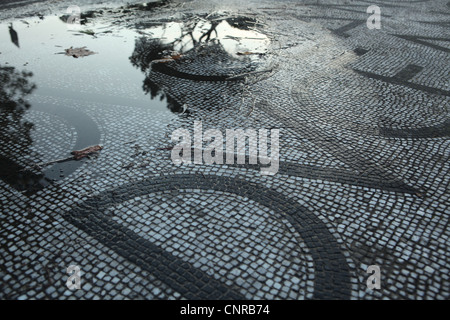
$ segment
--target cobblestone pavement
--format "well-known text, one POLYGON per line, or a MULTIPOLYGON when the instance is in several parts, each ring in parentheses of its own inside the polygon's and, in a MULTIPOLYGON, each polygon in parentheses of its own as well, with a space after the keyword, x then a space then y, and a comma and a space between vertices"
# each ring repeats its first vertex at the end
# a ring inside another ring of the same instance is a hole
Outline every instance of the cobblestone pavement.
MULTIPOLYGON (((2 91, 21 90, 13 95, 2 94, 0 172, 1 229, 0 234, 0 299, 449 299, 449 200, 450 2, 446 1, 373 1, 233 2, 177 2, 150 9, 137 6, 110 9, 90 15, 84 28, 91 28, 96 34, 61 36, 52 25, 63 22, 48 11, 59 13, 67 2, 40 5, 44 20, 35 17, 37 3, 20 9, 27 22, 6 19, 2 25, 2 43, 9 41, 8 24, 12 20, 21 45, 9 43, 0 49, 2 91), (193 131, 193 122, 202 120, 203 129, 280 128, 280 163, 277 175, 261 176, 260 165, 247 164, 225 165, 172 164, 170 134, 179 127, 193 131), (32 165, 67 157, 71 152, 97 143, 104 147, 98 155, 88 159, 56 163, 39 169, 32 165), (76 59, 55 53, 71 46, 86 46, 98 54, 76 59), (81 267, 81 290, 69 290, 66 286, 68 265, 81 267), (377 264, 381 271, 381 289, 367 289, 368 267, 377 264), (370 4, 381 8, 381 29, 369 29, 366 24, 370 4), (172 34, 175 29, 197 41, 192 50, 181 51, 189 41, 178 41, 172 34), (171 50, 180 50, 184 55, 166 63, 152 63, 171 50)), ((18 17, 10 9, 4 8, 3 18, 18 17)))

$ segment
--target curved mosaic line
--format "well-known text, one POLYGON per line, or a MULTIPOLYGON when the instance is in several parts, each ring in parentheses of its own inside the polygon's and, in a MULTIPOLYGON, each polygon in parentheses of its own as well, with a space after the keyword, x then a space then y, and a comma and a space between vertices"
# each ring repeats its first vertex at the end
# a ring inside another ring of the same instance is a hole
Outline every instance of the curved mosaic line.
MULTIPOLYGON (((318 146, 348 165, 361 174, 357 175, 353 174, 349 176, 339 174, 331 179, 335 179, 339 182, 365 186, 372 188, 377 188, 392 191, 396 191, 408 193, 413 193, 418 192, 416 188, 410 186, 399 178, 377 163, 374 163, 367 159, 357 150, 352 149, 345 145, 336 137, 328 134, 319 128, 312 126, 308 123, 304 123, 300 124, 298 120, 293 120, 290 116, 280 109, 273 109, 268 102, 264 100, 259 104, 259 108, 263 111, 268 113, 280 122, 291 128, 294 133, 313 142, 318 146)), ((323 174, 320 175, 325 178, 331 175, 323 174)))
MULTIPOLYGON (((402 181, 392 177, 383 179, 380 175, 362 173, 358 175, 357 173, 349 170, 333 168, 328 168, 285 161, 280 161, 278 173, 280 174, 314 180, 322 180, 344 184, 364 187, 394 192, 416 194, 419 190, 408 185, 402 181)), ((245 156, 245 164, 237 164, 237 155, 234 153, 234 160, 233 164, 227 164, 227 166, 241 168, 256 170, 266 167, 259 164, 250 164, 250 159, 248 155, 245 156)), ((195 148, 191 148, 191 161, 194 161, 195 148)), ((227 153, 224 152, 222 157, 227 158, 227 153)))
POLYGON ((345 184, 370 188, 402 193, 408 193, 413 194, 418 192, 418 190, 408 185, 402 181, 391 177, 388 179, 384 179, 380 176, 373 174, 369 174, 363 173, 359 175, 350 171, 331 168, 325 168, 308 165, 301 165, 285 162, 280 162, 280 166, 279 173, 311 179, 316 179, 323 180, 345 184))
POLYGON ((164 190, 193 189, 205 189, 233 193, 239 196, 246 197, 269 208, 290 222, 301 236, 307 246, 314 261, 315 271, 315 282, 314 299, 348 299, 350 295, 350 280, 349 269, 345 257, 340 250, 336 241, 323 222, 312 213, 295 201, 271 189, 243 180, 234 178, 214 176, 206 176, 202 180, 194 175, 176 175, 164 177, 154 177, 140 182, 127 184, 111 191, 105 191, 94 197, 89 199, 79 207, 75 208, 64 215, 65 219, 133 263, 152 274, 173 289, 179 292, 187 299, 243 299, 236 287, 227 287, 221 282, 207 275, 186 262, 139 236, 111 218, 101 214, 115 203, 127 201, 137 197, 164 190))
POLYGON ((419 128, 408 128, 404 129, 388 128, 380 128, 380 134, 386 137, 399 138, 432 138, 445 137, 450 136, 450 118, 443 123, 435 126, 419 128))
MULTIPOLYGON (((450 120, 447 120, 443 123, 436 125, 426 127, 396 128, 384 127, 372 125, 362 122, 353 121, 339 117, 338 119, 333 119, 333 124, 350 131, 378 137, 395 138, 430 138, 445 137, 450 135, 450 120)), ((327 108, 312 100, 308 95, 301 92, 297 92, 292 94, 293 99, 300 105, 307 103, 321 107, 316 109, 307 110, 303 107, 302 112, 316 118, 327 114, 323 111, 317 110, 318 109, 326 110, 327 108)), ((399 82, 409 83, 408 81, 423 69, 423 67, 413 64, 409 64, 394 76, 389 78, 399 82)), ((360 48, 356 48, 355 50, 359 55, 367 53, 367 50, 360 48)))
POLYGON ((354 71, 368 78, 374 79, 393 84, 409 87, 413 89, 422 91, 427 92, 433 94, 445 96, 450 96, 450 91, 418 84, 394 77, 383 76, 378 74, 372 73, 354 69, 354 71))
MULTIPOLYGON (((326 168, 317 166, 301 164, 290 162, 280 161, 278 173, 281 174, 309 179, 316 180, 322 180, 339 183, 388 191, 413 194, 419 192, 419 190, 412 187, 399 180, 392 177, 388 179, 384 179, 378 175, 362 173, 359 175, 356 173, 349 170, 332 168, 326 168)), ((265 166, 249 164, 249 156, 245 156, 245 164, 237 164, 237 155, 234 155, 234 163, 226 165, 233 167, 259 170, 265 166)), ((191 153, 192 157, 190 161, 194 161, 194 150, 193 148, 191 153)), ((226 157, 226 153, 224 151, 224 158, 226 157)))
MULTIPOLYGON (((446 38, 433 37, 423 36, 415 36, 407 35, 395 34, 391 34, 394 36, 419 44, 430 47, 431 48, 445 52, 450 52, 450 49, 447 48, 442 46, 437 45, 431 42, 426 41, 424 40, 429 40, 434 41, 432 40, 443 41, 450 41, 450 39, 446 38)), ((437 22, 433 22, 434 24, 446 26, 446 23, 437 22)))
POLYGON ((227 79, 231 77, 230 75, 216 75, 212 76, 192 74, 176 70, 167 66, 163 64, 157 64, 152 66, 153 70, 169 76, 177 77, 178 78, 196 81, 212 81, 216 82, 223 81, 237 81, 242 79, 227 79))

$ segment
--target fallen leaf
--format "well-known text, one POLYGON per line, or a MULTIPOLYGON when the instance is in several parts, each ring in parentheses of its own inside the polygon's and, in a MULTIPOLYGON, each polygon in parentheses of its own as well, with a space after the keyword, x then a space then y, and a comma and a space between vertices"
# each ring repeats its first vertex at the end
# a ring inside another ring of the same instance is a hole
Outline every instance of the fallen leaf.
POLYGON ((72 56, 75 58, 87 56, 94 54, 96 53, 94 52, 89 50, 85 47, 77 48, 70 47, 69 49, 65 49, 65 54, 68 56, 72 56))
POLYGON ((77 160, 84 158, 91 154, 101 150, 103 149, 103 147, 99 145, 94 145, 96 146, 91 146, 81 150, 72 151, 71 154, 72 154, 74 159, 77 160))

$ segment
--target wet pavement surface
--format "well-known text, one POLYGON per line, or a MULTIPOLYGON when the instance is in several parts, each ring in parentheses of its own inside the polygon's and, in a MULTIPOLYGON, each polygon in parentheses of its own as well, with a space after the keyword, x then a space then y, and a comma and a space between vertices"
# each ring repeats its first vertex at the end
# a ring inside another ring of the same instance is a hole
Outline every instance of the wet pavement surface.
POLYGON ((381 10, 381 29, 367 28, 369 1, 241 2, 180 1, 147 3, 112 1, 107 3, 80 1, 82 26, 67 25, 69 1, 4 1, 0 6, 0 208, 0 299, 450 299, 449 201, 450 69, 449 1, 376 1, 381 10), (219 165, 173 164, 171 133, 180 127, 193 132, 194 121, 202 121, 203 129, 280 128, 280 160, 278 173, 272 176, 260 175, 260 164, 219 165), (81 290, 69 290, 66 285, 70 264, 81 268, 81 290), (381 289, 367 288, 367 268, 374 264, 381 268, 381 289), (82 160, 71 159, 71 151, 101 144, 102 150, 82 160))

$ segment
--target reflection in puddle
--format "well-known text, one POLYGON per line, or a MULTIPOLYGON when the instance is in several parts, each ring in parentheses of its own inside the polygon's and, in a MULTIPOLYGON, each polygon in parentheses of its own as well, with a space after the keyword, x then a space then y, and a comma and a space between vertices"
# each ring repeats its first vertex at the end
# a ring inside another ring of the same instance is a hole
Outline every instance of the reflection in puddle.
MULTIPOLYGON (((232 71, 233 60, 252 62, 257 60, 266 51, 269 41, 265 35, 250 29, 256 25, 256 21, 246 18, 211 18, 212 21, 196 16, 189 22, 169 22, 146 28, 141 25, 135 28, 125 28, 104 22, 102 10, 94 12, 90 12, 86 25, 79 31, 70 30, 59 17, 46 17, 43 21, 37 18, 14 22, 14 33, 21 38, 20 48, 11 42, 10 28, 13 24, 0 24, 0 40, 2 44, 0 63, 25 67, 33 72, 38 86, 37 94, 53 96, 57 95, 73 99, 84 99, 88 96, 98 102, 112 103, 118 101, 122 104, 148 107, 156 111, 168 110, 176 111, 172 102, 160 95, 155 95, 155 89, 151 90, 151 100, 149 104, 146 86, 142 89, 142 75, 133 66, 137 66, 145 73, 152 61, 180 52, 183 58, 178 61, 178 65, 192 63, 208 54, 222 56, 194 74, 198 76, 209 76, 203 80, 222 81, 237 72, 232 71), (70 47, 77 48, 85 47, 99 54, 74 61, 57 54, 70 47)), ((172 64, 160 64, 155 68, 173 74, 167 67, 172 64)), ((178 70, 178 76, 184 76, 193 80, 202 80, 187 76, 182 70, 178 70)), ((146 75, 145 83, 151 81, 146 75)))
POLYGON ((223 19, 223 20, 218 19, 210 21, 200 18, 185 23, 177 22, 164 23, 160 26, 148 28, 141 30, 141 34, 146 35, 153 39, 158 39, 162 45, 169 45, 175 51, 182 53, 188 52, 200 44, 209 43, 219 43, 226 53, 228 53, 231 57, 236 58, 241 55, 263 54, 266 52, 269 42, 268 37, 256 31, 248 29, 249 20, 234 18, 223 19))
MULTIPOLYGON (((139 33, 144 36, 136 40, 135 49, 130 59, 131 63, 147 75, 143 85, 144 92, 149 92, 152 98, 157 97, 168 99, 168 108, 174 112, 184 112, 180 103, 166 94, 158 84, 158 79, 153 72, 157 72, 175 78, 194 81, 234 81, 239 80, 234 76, 254 69, 258 60, 266 51, 270 40, 264 35, 251 29, 250 25, 254 26, 256 22, 248 18, 213 18, 209 20, 197 16, 187 22, 169 22, 147 28, 139 26, 139 33)), ((185 95, 192 94, 186 89, 185 95)))
POLYGON ((18 190, 32 190, 39 189, 43 176, 38 173, 24 170, 24 166, 20 165, 19 157, 30 154, 30 145, 32 144, 31 131, 34 125, 24 119, 25 112, 30 108, 30 104, 24 99, 36 89, 36 85, 29 81, 32 76, 32 72, 20 71, 13 67, 0 65, 0 142, 1 146, 0 159, 0 178, 18 190))
MULTIPOLYGON (((82 100, 88 98, 95 102, 134 106, 148 107, 158 112, 167 110, 165 103, 159 100, 149 101, 148 97, 142 90, 142 74, 131 65, 128 59, 134 48, 134 38, 140 35, 133 30, 105 24, 100 20, 91 21, 79 31, 94 30, 95 37, 69 29, 65 23, 56 17, 46 17, 43 21, 37 18, 14 22, 14 29, 20 38, 20 48, 10 41, 9 24, 0 24, 0 41, 2 45, 0 57, 0 64, 26 68, 34 73, 34 81, 38 87, 34 94, 48 96, 82 100), (99 53, 80 59, 75 59, 59 54, 70 47, 77 48, 85 47, 90 50, 99 53)), ((32 103, 31 109, 35 109, 32 103)))
POLYGON ((18 47, 20 48, 18 36, 17 32, 14 30, 12 22, 9 27, 9 31, 12 44, 13 43, 18 47))
MULTIPOLYGON (((0 24, 0 41, 2 45, 0 56, 0 139, 2 147, 0 153, 0 178, 15 188, 32 193, 56 180, 62 179, 80 166, 82 161, 72 161, 56 164, 50 168, 39 171, 32 165, 70 155, 70 151, 99 143, 100 134, 96 123, 80 109, 80 100, 93 105, 98 104, 150 109, 166 123, 180 116, 189 117, 183 102, 164 91, 157 74, 189 81, 230 81, 230 77, 254 69, 258 61, 265 52, 269 43, 268 37, 252 29, 257 23, 249 18, 223 18, 215 16, 196 16, 187 22, 153 22, 149 28, 141 25, 126 28, 105 21, 106 12, 100 11, 89 12, 80 31, 71 31, 60 17, 33 18, 0 24), (42 142, 51 143, 53 138, 46 135, 59 125, 54 123, 58 118, 75 130, 76 138, 67 151, 69 143, 59 136, 59 153, 53 150, 43 151, 42 142), (77 48, 85 47, 99 54, 76 59, 59 53, 70 47, 77 48), (47 121, 34 121, 35 117, 46 113, 47 121), (49 100, 66 102, 58 104, 45 104, 49 100), (33 133, 41 135, 34 140, 33 133), (45 131, 35 126, 45 126, 45 131), (53 127, 48 130, 46 123, 53 127), (155 62, 162 59, 167 61, 155 62)), ((185 97, 193 93, 188 85, 180 89, 185 97)))

